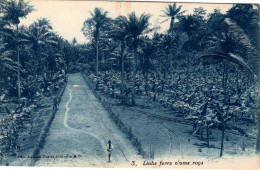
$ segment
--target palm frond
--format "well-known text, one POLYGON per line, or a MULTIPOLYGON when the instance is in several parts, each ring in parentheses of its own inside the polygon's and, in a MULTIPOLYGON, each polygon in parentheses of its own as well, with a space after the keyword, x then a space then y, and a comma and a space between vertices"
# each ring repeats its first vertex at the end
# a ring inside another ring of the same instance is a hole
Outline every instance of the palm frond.
POLYGON ((229 31, 233 34, 235 38, 239 40, 240 43, 250 51, 252 51, 254 48, 251 43, 250 40, 247 35, 242 28, 237 25, 235 21, 233 21, 229 18, 225 18, 225 22, 227 23, 229 27, 229 31))
POLYGON ((29 2, 30 1, 26 2, 23 0, 15 1, 17 0, 11 0, 9 1, 8 1, 2 6, 3 14, 2 18, 7 21, 8 21, 13 24, 19 24, 20 22, 19 18, 24 18, 35 9, 30 5, 29 6, 29 2))
POLYGON ((161 24, 168 21, 170 18, 168 18, 166 19, 159 23, 161 23, 161 24))
MULTIPOLYGON (((212 53, 202 52, 200 53, 199 54, 199 59, 201 58, 208 62, 210 64, 218 63, 219 62, 223 62, 229 65, 229 64, 235 66, 239 69, 248 71, 249 72, 253 75, 254 79, 258 80, 257 79, 257 76, 255 74, 249 66, 244 60, 243 58, 238 55, 232 54, 234 53, 229 53, 225 55, 226 54, 212 53)), ((197 63, 198 59, 196 62, 197 63)))
POLYGON ((0 68, 3 67, 1 68, 6 68, 10 70, 16 71, 15 63, 10 57, 12 56, 13 52, 12 50, 6 50, 8 51, 4 51, 0 56, 0 68))

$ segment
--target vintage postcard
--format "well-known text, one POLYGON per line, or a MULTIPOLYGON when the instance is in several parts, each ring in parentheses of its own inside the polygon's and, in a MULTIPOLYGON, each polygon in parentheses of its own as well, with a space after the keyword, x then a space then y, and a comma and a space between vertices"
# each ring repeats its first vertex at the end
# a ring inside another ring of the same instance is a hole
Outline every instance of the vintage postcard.
POLYGON ((178 2, 87 1, 49 0, 0 0, 0 7, 0 166, 39 167, 132 168, 210 169, 259 169, 259 164, 259 29, 259 4, 184 3, 178 2))

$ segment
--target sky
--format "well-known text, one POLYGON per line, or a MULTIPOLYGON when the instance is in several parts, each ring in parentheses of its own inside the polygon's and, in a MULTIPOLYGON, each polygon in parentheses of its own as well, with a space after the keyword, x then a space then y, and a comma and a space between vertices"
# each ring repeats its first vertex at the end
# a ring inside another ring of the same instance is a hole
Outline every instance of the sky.
MULTIPOLYGON (((162 11, 167 7, 169 3, 163 2, 122 2, 100 1, 63 1, 41 0, 31 0, 30 3, 34 8, 36 10, 29 14, 26 18, 21 20, 21 24, 28 26, 39 18, 43 17, 49 20, 55 32, 56 32, 65 39, 71 42, 74 37, 77 39, 78 43, 83 43, 88 41, 81 31, 81 29, 83 26, 83 22, 90 17, 89 11, 93 11, 95 7, 100 7, 109 12, 108 17, 114 18, 120 15, 126 15, 134 10, 138 17, 143 13, 150 14, 152 15, 150 19, 151 27, 155 25, 160 25, 161 29, 160 28, 161 33, 169 28, 170 21, 159 24, 167 18, 164 18, 159 15, 163 15, 162 11)), ((230 8, 232 7, 232 4, 216 4, 194 3, 177 3, 177 6, 182 5, 182 9, 188 11, 184 14, 191 14, 194 8, 202 7, 207 10, 208 13, 213 12, 214 8, 219 8, 224 13, 230 8)))

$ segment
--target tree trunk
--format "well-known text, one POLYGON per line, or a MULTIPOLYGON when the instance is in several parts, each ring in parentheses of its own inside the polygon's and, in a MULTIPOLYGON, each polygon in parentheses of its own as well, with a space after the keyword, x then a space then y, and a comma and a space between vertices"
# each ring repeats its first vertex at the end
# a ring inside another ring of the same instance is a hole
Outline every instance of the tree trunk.
POLYGON ((203 139, 203 127, 201 125, 200 130, 200 134, 201 136, 200 137, 202 141, 203 139))
POLYGON ((124 54, 123 56, 125 45, 124 47, 124 42, 122 42, 121 47, 121 57, 122 61, 121 66, 121 96, 124 92, 124 54))
POLYGON ((20 64, 19 49, 19 43, 18 45, 19 38, 18 23, 16 26, 16 32, 17 36, 16 34, 17 38, 16 36, 17 40, 17 50, 16 48, 17 52, 17 60, 18 64, 17 77, 18 83, 17 81, 18 85, 17 83, 18 87, 18 97, 20 100, 21 96, 21 87, 20 72, 20 64))
MULTIPOLYGON (((256 153, 259 154, 260 152, 260 134, 258 129, 257 135, 257 139, 256 148, 256 153)), ((260 128, 260 116, 258 116, 258 128, 259 130, 260 128)))
POLYGON ((161 94, 164 90, 164 86, 166 81, 166 77, 167 67, 165 62, 163 72, 163 80, 160 82, 162 82, 161 87, 161 94))
POLYGON ((135 47, 134 52, 134 58, 135 60, 133 74, 133 79, 132 77, 133 81, 132 94, 132 105, 135 105, 135 89, 136 79, 137 65, 137 50, 135 47))
POLYGON ((146 70, 145 75, 145 89, 147 95, 148 85, 148 72, 146 70))
POLYGON ((204 60, 203 65, 203 70, 204 84, 208 83, 207 82, 206 77, 206 64, 204 60))
POLYGON ((207 127, 207 146, 209 146, 209 127, 207 127))
POLYGON ((223 125, 222 126, 222 132, 221 145, 220 157, 224 156, 223 155, 224 145, 224 137, 225 133, 224 135, 225 129, 223 125))
POLYGON ((121 77, 121 94, 123 94, 124 90, 124 57, 122 57, 122 64, 121 77))
POLYGON ((187 60, 187 65, 186 78, 186 91, 188 94, 189 90, 189 84, 190 74, 189 76, 190 73, 189 68, 190 70, 189 66, 190 68, 190 58, 188 53, 187 60))
POLYGON ((226 99, 227 95, 226 93, 227 89, 227 85, 228 75, 228 71, 226 66, 224 63, 223 76, 223 83, 224 97, 224 103, 226 103, 226 99))
POLYGON ((173 30, 174 22, 174 18, 171 18, 170 28, 171 30, 171 38, 173 38, 173 30))
POLYGON ((97 36, 96 43, 96 76, 98 76, 98 70, 99 72, 98 68, 98 65, 99 53, 98 45, 99 41, 98 42, 98 38, 97 36))
POLYGON ((173 49, 171 49, 170 52, 170 61, 171 59, 170 64, 170 77, 172 80, 173 74, 173 67, 172 69, 173 65, 173 49))

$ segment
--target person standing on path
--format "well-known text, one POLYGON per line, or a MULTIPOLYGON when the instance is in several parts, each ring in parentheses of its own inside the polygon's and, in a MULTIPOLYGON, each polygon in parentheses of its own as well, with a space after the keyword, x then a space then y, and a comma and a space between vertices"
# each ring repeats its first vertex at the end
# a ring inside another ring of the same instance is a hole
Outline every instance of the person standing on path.
POLYGON ((108 158, 108 162, 111 162, 111 156, 113 148, 114 148, 112 144, 111 145, 111 140, 109 140, 107 146, 108 158))
POLYGON ((54 111, 58 110, 58 107, 59 97, 55 97, 53 100, 53 110, 56 110, 54 111))

